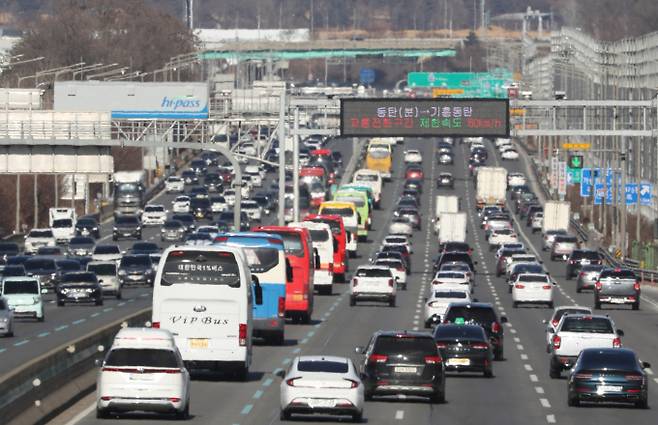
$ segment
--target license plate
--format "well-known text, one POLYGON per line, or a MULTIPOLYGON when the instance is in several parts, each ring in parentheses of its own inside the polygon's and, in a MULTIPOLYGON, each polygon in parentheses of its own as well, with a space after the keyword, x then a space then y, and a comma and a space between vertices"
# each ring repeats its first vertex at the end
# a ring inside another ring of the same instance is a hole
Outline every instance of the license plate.
POLYGON ((336 401, 332 399, 309 399, 308 402, 309 406, 314 408, 321 407, 334 407, 336 403, 336 401))
POLYGON ((621 392, 622 390, 622 386, 621 386, 620 386, 599 385, 598 387, 597 385, 597 393, 617 392, 621 392))
POLYGON ((415 367, 409 367, 399 366, 395 366, 394 368, 394 372, 397 373, 415 373, 417 372, 417 368, 415 367))
POLYGON ((612 298, 611 301, 611 303, 616 304, 622 304, 626 301, 624 299, 618 298, 612 298))
POLYGON ((292 297, 292 301, 303 301, 303 295, 301 294, 293 294, 292 297))
POLYGON ((152 374, 130 374, 129 380, 139 381, 150 381, 154 380, 154 375, 152 374))
POLYGON ((451 358, 447 360, 447 365, 452 366, 469 366, 470 364, 470 359, 466 358, 451 358))
POLYGON ((583 265, 588 265, 590 264, 590 260, 582 260, 581 263, 583 265))
POLYGON ((209 345, 208 343, 208 339, 189 339, 189 344, 190 348, 195 349, 207 349, 209 345))

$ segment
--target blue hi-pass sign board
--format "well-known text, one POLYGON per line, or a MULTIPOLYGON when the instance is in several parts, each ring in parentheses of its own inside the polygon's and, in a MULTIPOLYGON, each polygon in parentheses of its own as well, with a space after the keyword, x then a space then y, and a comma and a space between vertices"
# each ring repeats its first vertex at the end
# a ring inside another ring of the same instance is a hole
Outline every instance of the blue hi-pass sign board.
POLYGON ((588 197, 592 196, 594 180, 593 182, 593 170, 590 168, 583 168, 581 172, 580 193, 580 197, 588 197))
POLYGON ((642 182, 639 187, 640 195, 640 201, 641 205, 646 206, 652 206, 652 198, 653 188, 651 183, 642 182))

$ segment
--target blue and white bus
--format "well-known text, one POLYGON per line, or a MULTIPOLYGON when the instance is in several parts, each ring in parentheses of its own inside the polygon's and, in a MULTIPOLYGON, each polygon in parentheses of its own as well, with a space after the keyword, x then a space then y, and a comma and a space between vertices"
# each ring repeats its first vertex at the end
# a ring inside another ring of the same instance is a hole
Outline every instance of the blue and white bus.
POLYGON ((292 280, 292 270, 287 261, 285 255, 283 240, 279 235, 257 232, 219 233, 214 239, 214 245, 224 245, 241 248, 243 252, 252 275, 256 276, 262 289, 263 304, 253 304, 253 336, 265 339, 281 346, 284 342, 285 306, 286 283, 292 280))

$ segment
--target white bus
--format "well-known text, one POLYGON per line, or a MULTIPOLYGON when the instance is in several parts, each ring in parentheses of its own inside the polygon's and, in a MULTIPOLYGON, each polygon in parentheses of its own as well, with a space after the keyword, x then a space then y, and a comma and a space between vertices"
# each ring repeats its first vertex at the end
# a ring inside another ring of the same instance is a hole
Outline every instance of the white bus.
POLYGON ((154 282, 152 326, 171 331, 187 367, 193 369, 210 369, 234 374, 239 380, 246 380, 252 359, 252 293, 255 304, 262 304, 262 290, 257 278, 252 276, 241 248, 225 246, 174 246, 166 249, 162 256, 154 282))

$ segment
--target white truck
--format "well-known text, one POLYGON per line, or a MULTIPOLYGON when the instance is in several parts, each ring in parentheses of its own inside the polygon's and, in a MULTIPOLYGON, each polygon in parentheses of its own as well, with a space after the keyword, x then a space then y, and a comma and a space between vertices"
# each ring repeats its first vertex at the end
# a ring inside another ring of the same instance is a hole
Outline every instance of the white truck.
POLYGON ((542 232, 544 235, 547 231, 554 230, 563 230, 567 231, 569 229, 570 209, 570 203, 565 201, 547 201, 544 207, 543 217, 542 232))
POLYGON ((458 212, 454 213, 441 213, 440 220, 442 224, 439 233, 438 241, 441 245, 447 242, 466 242, 467 220, 467 216, 465 212, 458 212))
POLYGON ((72 208, 49 208, 49 225, 57 244, 67 244, 75 235, 75 227, 77 218, 75 210, 72 208))
POLYGON ((491 205, 495 204, 501 206, 505 205, 507 182, 507 169, 500 167, 482 167, 477 170, 476 193, 476 203, 478 210, 487 205, 491 205))
POLYGON ((440 196, 436 196, 435 204, 434 229, 435 234, 438 234, 441 226, 441 222, 440 218, 442 213, 455 213, 459 212, 460 208, 459 207, 460 201, 458 196, 452 195, 447 196, 443 195, 438 195, 440 196))
POLYGON ((576 314, 566 314, 561 319, 555 330, 548 328, 552 334, 551 343, 549 349, 551 354, 550 359, 549 374, 552 379, 556 379, 560 377, 562 370, 569 369, 573 366, 580 352, 587 348, 618 348, 622 347, 621 338, 624 334, 622 330, 617 328, 610 317, 602 315, 576 314))
POLYGON ((113 178, 114 202, 114 212, 116 215, 131 214, 140 214, 144 204, 145 180, 145 175, 144 171, 121 171, 114 173, 113 178))

